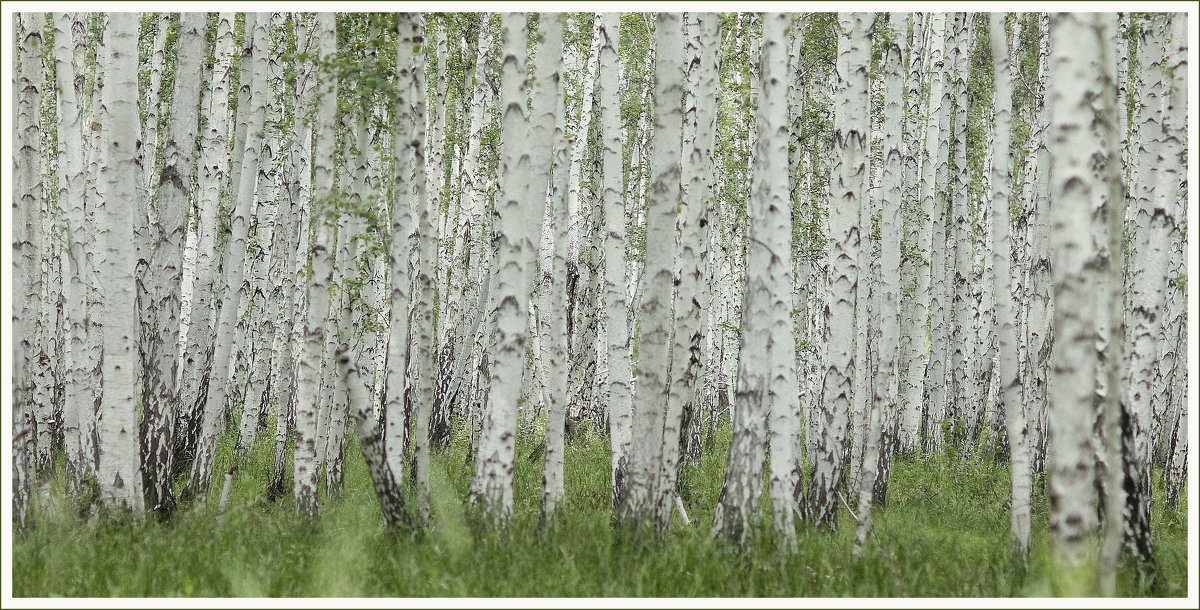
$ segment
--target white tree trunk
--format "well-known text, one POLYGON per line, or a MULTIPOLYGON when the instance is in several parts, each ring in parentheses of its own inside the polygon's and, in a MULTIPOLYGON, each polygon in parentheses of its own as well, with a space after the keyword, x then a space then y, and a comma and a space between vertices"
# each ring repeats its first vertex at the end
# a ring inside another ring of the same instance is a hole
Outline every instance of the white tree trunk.
POLYGON ((108 66, 101 102, 105 110, 101 126, 106 158, 101 173, 106 184, 104 213, 97 215, 103 254, 98 269, 104 300, 104 314, 100 323, 103 335, 102 396, 97 419, 97 468, 101 497, 106 505, 142 511, 143 503, 139 453, 138 411, 136 382, 138 363, 137 347, 138 318, 129 314, 136 308, 136 288, 134 280, 133 224, 132 211, 136 208, 138 179, 136 162, 137 106, 137 16, 133 13, 112 13, 104 35, 108 66))
POLYGON ((1097 358, 1092 323, 1096 310, 1094 278, 1087 268, 1094 263, 1098 253, 1092 240, 1095 207, 1104 190, 1095 180, 1090 166, 1099 144, 1090 125, 1095 118, 1091 100, 1099 95, 1099 41, 1088 14, 1056 13, 1051 16, 1050 45, 1054 53, 1049 68, 1046 105, 1050 114, 1048 144, 1051 163, 1051 273, 1055 306, 1053 324, 1055 338, 1051 356, 1053 372, 1049 379, 1048 448, 1047 487, 1051 502, 1050 529, 1059 573, 1068 573, 1088 557, 1089 537, 1096 524, 1093 480, 1094 458, 1093 442, 1095 362, 1097 358))
MULTIPOLYGON (((312 208, 315 236, 312 248, 312 283, 309 289, 309 302, 304 332, 304 340, 297 366, 296 431, 294 470, 296 504, 300 513, 312 518, 318 517, 317 483, 319 467, 317 459, 317 415, 320 387, 319 375, 325 338, 325 323, 329 313, 329 288, 332 276, 331 248, 333 239, 332 229, 324 213, 334 186, 333 165, 336 111, 336 78, 326 83, 325 74, 317 70, 317 108, 314 135, 312 208)), ((317 13, 315 31, 316 49, 319 59, 336 59, 335 17, 333 13, 317 13)))
POLYGON ((1032 487, 1025 408, 1022 402, 1017 351, 1021 342, 1017 332, 1017 314, 1014 307, 1010 265, 1013 257, 1010 230, 1010 194, 1009 159, 1012 92, 1012 68, 1009 57, 1004 13, 992 13, 990 19, 991 48, 994 68, 996 113, 991 188, 992 269, 996 302, 996 321, 999 357, 1000 405, 1004 409, 1011 466, 1010 541, 1015 551, 1022 557, 1029 552, 1031 531, 1031 497, 1032 487))
MULTIPOLYGON (((184 241, 190 204, 189 197, 196 167, 196 138, 200 110, 198 105, 207 18, 203 13, 183 13, 181 17, 177 42, 174 88, 170 120, 163 151, 164 159, 163 168, 157 179, 156 204, 157 234, 150 261, 151 295, 154 301, 149 344, 142 346, 153 369, 144 371, 147 381, 142 428, 143 467, 146 483, 146 504, 149 509, 170 513, 174 505, 172 477, 175 424, 179 398, 178 374, 181 291, 184 241)), ((159 28, 166 28, 166 23, 160 22, 159 28)))
POLYGON ((855 365, 854 356, 854 313, 859 272, 859 209, 865 206, 868 173, 867 140, 869 126, 867 76, 870 49, 868 33, 874 19, 873 15, 862 13, 839 13, 838 21, 843 32, 839 39, 836 71, 838 76, 833 140, 840 153, 831 172, 829 233, 832 243, 830 253, 830 286, 824 306, 824 315, 828 323, 823 332, 827 351, 819 417, 825 420, 816 448, 808 497, 808 517, 816 526, 835 526, 838 507, 837 490, 842 478, 846 428, 853 398, 851 386, 855 365))
POLYGON ((233 13, 221 13, 217 19, 215 53, 209 108, 206 115, 206 129, 201 138, 201 164, 203 171, 198 178, 197 206, 199 211, 197 234, 197 255, 192 278, 192 302, 183 352, 183 368, 180 374, 180 411, 177 425, 176 446, 176 459, 193 459, 209 387, 212 361, 215 274, 218 255, 217 242, 218 213, 221 189, 226 178, 228 162, 226 137, 230 91, 230 74, 233 49, 233 13))
POLYGON ((552 193, 549 221, 543 228, 543 232, 555 231, 553 260, 544 272, 549 274, 550 281, 543 284, 543 316, 549 318, 544 324, 544 342, 539 360, 544 361, 546 376, 544 392, 547 414, 541 510, 543 516, 552 516, 564 492, 564 440, 567 392, 566 348, 565 263, 568 216, 562 191, 551 184, 551 176, 560 174, 566 159, 565 115, 562 110, 562 56, 563 52, 562 15, 558 13, 542 13, 539 17, 541 37, 536 53, 537 60, 530 131, 534 142, 555 142, 549 151, 539 151, 533 158, 529 198, 545 198, 549 186, 552 193))
POLYGON ((634 399, 631 467, 628 480, 628 494, 622 517, 630 523, 666 529, 667 523, 657 522, 655 511, 663 449, 664 407, 668 400, 669 380, 669 356, 674 284, 675 224, 680 197, 683 61, 682 24, 678 13, 659 12, 656 16, 655 92, 652 172, 654 177, 647 214, 646 241, 646 261, 642 277, 644 293, 641 301, 637 390, 634 399))
POLYGON ((608 375, 607 398, 610 425, 612 505, 615 511, 625 499, 632 438, 632 376, 626 283, 626 215, 622 184, 623 179, 620 106, 619 97, 619 15, 601 12, 597 17, 600 37, 599 60, 599 89, 601 114, 603 194, 602 201, 605 212, 604 242, 606 334, 608 375))
POLYGON ((532 196, 528 190, 531 150, 525 106, 527 85, 526 72, 527 41, 525 13, 514 13, 502 15, 502 40, 503 50, 501 95, 502 107, 501 192, 496 205, 498 253, 496 271, 495 301, 498 305, 495 349, 486 355, 490 360, 487 406, 479 445, 472 491, 473 502, 495 523, 507 523, 513 508, 513 467, 516 427, 516 403, 519 398, 528 322, 528 294, 537 247, 535 238, 540 235, 540 220, 544 215, 545 196, 532 196))
POLYGON ((764 15, 761 60, 762 69, 754 170, 755 189, 749 205, 751 239, 747 249, 747 283, 742 312, 742 357, 739 364, 737 397, 728 469, 714 522, 714 533, 743 543, 757 521, 766 446, 769 437, 771 466, 770 489, 773 527, 788 547, 794 545, 794 517, 800 470, 796 453, 799 446, 799 399, 795 368, 795 344, 792 317, 791 207, 789 202, 786 165, 789 129, 787 118, 787 34, 790 18, 785 12, 764 15))
POLYGON ((892 405, 897 399, 899 371, 898 353, 900 328, 900 279, 902 219, 901 212, 902 186, 902 109, 904 81, 904 60, 899 42, 907 31, 907 13, 890 13, 890 43, 886 49, 883 61, 884 94, 882 123, 883 127, 882 207, 880 222, 880 262, 876 288, 880 291, 878 316, 880 337, 875 353, 877 368, 869 413, 865 428, 864 450, 858 495, 858 524, 855 548, 860 552, 872 527, 871 514, 873 495, 883 453, 888 449, 882 446, 884 421, 893 411, 892 405))

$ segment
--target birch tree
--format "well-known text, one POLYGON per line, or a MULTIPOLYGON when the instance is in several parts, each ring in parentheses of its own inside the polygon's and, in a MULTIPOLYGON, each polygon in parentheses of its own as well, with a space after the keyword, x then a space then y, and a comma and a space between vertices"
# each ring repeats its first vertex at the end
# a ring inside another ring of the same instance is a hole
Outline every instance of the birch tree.
MULTIPOLYGON (((327 71, 318 72, 317 105, 313 136, 313 192, 314 240, 312 248, 312 282, 309 288, 309 302, 304 334, 304 341, 298 361, 297 374, 296 438, 294 463, 295 495, 298 511, 312 518, 318 517, 317 481, 319 468, 317 461, 317 415, 320 387, 320 360, 323 350, 326 330, 324 326, 329 313, 329 287, 332 275, 332 260, 329 252, 333 239, 332 228, 325 217, 333 186, 334 123, 336 119, 337 81, 327 71)), ((316 49, 319 58, 331 61, 336 58, 335 18, 333 13, 317 13, 315 29, 316 49)))
POLYGON ((1050 529, 1060 573, 1067 573, 1086 559, 1089 533, 1096 527, 1093 482, 1093 453, 1089 445, 1092 435, 1095 349, 1091 321, 1096 310, 1088 268, 1097 254, 1091 241, 1094 203, 1102 189, 1095 182, 1089 164, 1099 145, 1089 125, 1094 118, 1090 100, 1098 96, 1098 40, 1086 14, 1057 13, 1051 16, 1050 30, 1053 53, 1049 68, 1048 93, 1052 212, 1051 241, 1055 339, 1051 356, 1053 368, 1049 388, 1048 490, 1051 500, 1050 529))
POLYGON ((742 543, 757 519, 768 434, 771 454, 771 501, 774 527, 787 545, 794 545, 795 491, 799 481, 799 404, 795 368, 795 347, 792 318, 791 207, 789 203, 786 166, 788 141, 787 102, 787 34, 790 18, 786 13, 771 13, 764 17, 761 60, 762 70, 755 163, 755 190, 750 203, 751 238, 747 253, 747 284, 742 311, 742 357, 739 363, 737 399, 727 475, 714 521, 714 533, 742 543))
POLYGON ((136 308, 136 290, 134 279, 132 205, 121 205, 116 202, 136 203, 138 181, 136 164, 137 104, 137 18, 135 13, 112 13, 104 34, 107 71, 101 102, 105 112, 101 126, 106 158, 101 173, 106 185, 105 198, 114 205, 104 205, 102 214, 98 214, 100 243, 103 253, 98 270, 104 302, 104 316, 100 323, 103 335, 102 396, 97 419, 97 471, 102 498, 107 506, 123 507, 139 513, 144 505, 140 470, 137 395, 136 391, 138 319, 128 313, 136 308))
POLYGON ((824 306, 824 316, 827 321, 823 338, 827 345, 826 364, 818 416, 824 420, 814 459, 807 501, 808 519, 818 526, 834 526, 837 513, 837 489, 842 478, 846 428, 850 411, 854 360, 854 305, 857 294, 859 242, 858 209, 864 205, 868 177, 866 145, 869 125, 867 118, 868 103, 867 72, 870 49, 868 35, 874 16, 862 13, 839 13, 838 21, 841 32, 838 40, 837 81, 834 133, 835 145, 840 153, 831 172, 831 203, 829 229, 832 242, 830 254, 830 285, 824 306))
POLYGON ((209 373, 212 363, 215 273, 217 268, 217 236, 219 200, 228 169, 227 141, 230 76, 234 43, 232 13, 222 13, 217 17, 214 62, 205 131, 200 141, 202 173, 197 180, 197 255, 191 280, 192 298, 180 377, 180 413, 177 421, 176 444, 176 462, 194 458, 210 382, 209 373))
POLYGON ((655 23, 655 92, 652 172, 654 177, 647 214, 646 237, 646 262, 642 277, 644 293, 641 301, 637 392, 634 401, 631 467, 628 480, 628 495, 620 518, 632 526, 649 526, 664 531, 669 524, 657 520, 655 509, 663 449, 664 405, 668 402, 669 370, 669 355, 674 277, 674 229, 680 198, 680 175, 681 153, 683 54, 682 27, 679 13, 658 12, 655 23))
POLYGON ((620 71, 618 45, 620 36, 618 15, 611 13, 598 13, 600 43, 598 57, 601 132, 603 141, 602 164, 603 181, 604 235, 606 335, 608 376, 607 393, 610 426, 612 506, 615 512, 625 500, 632 438, 632 370, 630 362, 630 332, 627 311, 625 254, 626 250, 625 207, 622 184, 623 170, 619 101, 620 71))
POLYGON ((501 193, 497 202, 497 254, 495 298, 499 305, 494 336, 497 349, 488 355, 491 360, 487 409, 479 445, 472 491, 473 501, 490 520, 505 524, 513 512, 513 463, 516 428, 516 402, 520 394, 521 370, 527 337, 528 311, 527 295, 536 248, 534 236, 540 234, 539 219, 543 218, 545 198, 540 195, 531 198, 528 186, 531 156, 525 103, 527 86, 526 73, 526 30, 524 13, 507 13, 502 16, 502 37, 503 51, 501 93, 503 106, 501 164, 501 193))
POLYGON ((900 368, 898 357, 900 326, 900 275, 902 218, 900 214, 902 193, 901 167, 902 111, 904 80, 904 60, 899 41, 907 29, 907 13, 890 13, 889 18, 889 42, 883 60, 884 95, 882 124, 883 128, 882 204, 880 222, 880 266, 878 278, 880 339, 875 354, 877 368, 865 434, 862 471, 858 494, 858 524, 855 548, 861 550, 872 527, 871 516, 874 489, 885 447, 882 447, 884 420, 893 412, 892 405, 897 399, 900 368))
POLYGON ((1009 173, 1008 169, 1011 116, 1012 85, 1004 13, 991 13, 990 31, 995 83, 996 116, 991 186, 991 217, 993 274, 999 354, 998 374, 1001 392, 1000 399, 1005 415, 1012 475, 1010 540, 1015 552, 1022 556, 1028 552, 1030 543, 1032 486, 1024 405, 1022 401, 1017 352, 1020 344, 1011 281, 1012 242, 1010 231, 1009 173))
POLYGON ((151 257, 153 316, 148 345, 142 345, 152 369, 145 371, 148 389, 141 430, 143 466, 147 508, 169 514, 174 504, 171 474, 173 467, 173 437, 179 392, 177 381, 179 346, 174 339, 179 335, 183 250, 191 187, 195 173, 196 148, 199 114, 198 100, 207 16, 202 13, 183 13, 180 18, 171 113, 164 149, 164 165, 158 176, 155 211, 157 235, 151 257))

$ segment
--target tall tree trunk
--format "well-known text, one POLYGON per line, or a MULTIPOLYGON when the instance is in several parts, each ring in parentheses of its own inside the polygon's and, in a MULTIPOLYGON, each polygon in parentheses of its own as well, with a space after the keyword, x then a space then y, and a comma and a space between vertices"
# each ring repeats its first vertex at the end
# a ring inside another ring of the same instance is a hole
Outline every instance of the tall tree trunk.
POLYGON ((1010 228, 1009 152, 1012 93, 1011 76, 1004 13, 992 13, 990 19, 991 48, 994 68, 996 111, 994 149, 991 184, 991 216, 993 274, 999 358, 1000 402, 1004 410, 1011 466, 1010 541, 1015 553, 1023 557, 1029 552, 1031 531, 1031 496, 1032 488, 1025 408, 1022 401, 1017 352, 1020 342, 1014 305, 1010 266, 1013 256, 1010 228))
POLYGON ((1141 35, 1139 45, 1138 104, 1135 117, 1138 123, 1137 170, 1133 192, 1136 207, 1131 245, 1132 252, 1128 290, 1126 354, 1128 375, 1127 395, 1129 417, 1124 430, 1128 530, 1125 541, 1140 560, 1150 562, 1153 556, 1150 528, 1152 449, 1150 432, 1153 410, 1154 378, 1158 353, 1158 333, 1164 301, 1170 235, 1175 229, 1174 209, 1178 183, 1178 162, 1164 146, 1169 130, 1164 126, 1163 105, 1164 40, 1167 27, 1166 16, 1147 14, 1139 23, 1141 35))
POLYGON ((437 226, 433 217, 438 212, 427 198, 425 151, 426 132, 425 15, 418 13, 409 18, 409 39, 401 41, 412 44, 413 66, 411 76, 411 86, 413 111, 410 135, 413 159, 412 204, 419 215, 417 225, 418 241, 414 323, 414 344, 416 361, 415 398, 417 409, 413 432, 415 464, 414 481, 417 492, 417 511, 420 518, 429 518, 429 423, 434 394, 435 373, 434 326, 434 282, 436 271, 437 226))
POLYGON ((1094 504, 1093 469, 1094 376, 1096 355, 1092 321, 1096 312, 1094 276, 1089 270, 1098 253, 1091 239, 1097 198, 1103 195, 1102 185, 1096 183, 1090 166, 1099 144, 1090 125, 1095 118, 1091 100, 1099 96, 1098 37, 1087 14, 1056 13, 1051 16, 1050 33, 1054 56, 1049 66, 1048 95, 1052 212, 1051 244, 1055 339, 1051 355, 1053 370, 1049 383, 1047 491, 1051 502, 1050 527, 1059 575, 1068 575, 1089 556, 1089 537, 1096 524, 1094 504))
POLYGON ((755 190, 750 202, 751 238, 747 253, 747 284, 742 311, 742 357, 739 364, 737 397, 728 469, 714 520, 714 534, 743 544, 757 521, 766 446, 770 439, 772 522, 786 546, 794 546, 795 491, 800 475, 796 451, 799 445, 799 408, 795 369, 795 345, 792 320, 791 207, 789 203, 786 167, 788 142, 786 42, 790 16, 781 12, 764 15, 761 61, 762 71, 755 159, 755 190))
POLYGON ((125 507, 138 513, 144 508, 139 454, 138 411, 136 384, 138 361, 137 352, 138 318, 129 314, 136 308, 136 288, 134 279, 133 226, 132 211, 137 200, 136 136, 137 132, 137 16, 133 13, 112 13, 104 35, 108 66, 102 100, 106 113, 101 119, 106 159, 100 172, 106 184, 106 201, 115 204, 104 206, 98 217, 103 256, 98 267, 104 301, 104 316, 100 322, 103 334, 103 391, 97 422, 97 467, 101 496, 107 506, 125 507))
POLYGON ((902 111, 904 80, 904 61, 900 43, 907 30, 907 13, 891 13, 889 26, 891 30, 883 61, 884 82, 883 127, 882 207, 880 221, 880 267, 876 288, 880 292, 878 317, 880 330, 880 338, 875 354, 877 364, 871 405, 865 432, 864 451, 858 498, 858 524, 855 548, 860 552, 872 527, 871 514, 873 495, 881 461, 887 448, 882 446, 884 421, 893 412, 892 405, 897 399, 899 368, 897 355, 900 330, 900 278, 902 219, 901 212, 902 186, 902 111))
POLYGON ((655 506, 663 451, 664 407, 668 400, 669 379, 669 356, 674 278, 675 224, 680 198, 683 55, 682 24, 678 13, 658 12, 655 25, 655 91, 652 171, 654 178, 647 214, 646 241, 646 262, 641 280, 645 287, 640 309, 640 324, 637 391, 634 400, 631 466, 628 481, 628 493, 621 517, 630 525, 656 527, 662 532, 669 524, 656 521, 655 506))
POLYGON ((199 212, 197 224, 197 255, 192 279, 192 299, 187 333, 183 347, 183 367, 180 377, 180 410, 176 426, 175 445, 177 470, 194 459, 210 383, 212 363, 215 275, 219 255, 217 233, 220 196, 228 168, 227 133, 231 62, 233 50, 233 13, 220 13, 216 27, 215 59, 204 133, 200 145, 202 173, 198 178, 197 205, 199 212))
POLYGON ((13 365, 12 426, 12 515, 18 531, 33 525, 30 508, 34 470, 35 430, 32 380, 34 367, 40 362, 33 339, 40 306, 39 274, 40 268, 40 248, 39 213, 43 196, 41 178, 42 136, 39 118, 43 85, 42 54, 44 15, 40 13, 21 13, 13 16, 14 54, 15 68, 13 72, 15 147, 13 175, 12 218, 14 223, 12 253, 16 269, 12 281, 12 295, 22 298, 20 307, 12 307, 13 365))
POLYGON ((497 325, 494 334, 496 347, 486 355, 490 359, 487 406, 476 461, 472 498, 487 518, 496 523, 507 523, 513 508, 513 464, 516 428, 516 404, 519 396, 528 326, 528 292, 536 249, 535 236, 540 235, 539 221, 544 215, 545 198, 540 194, 533 198, 529 193, 530 157, 531 150, 525 106, 527 94, 526 64, 527 50, 526 17, 524 13, 511 12, 502 15, 502 36, 503 52, 501 94, 503 106, 501 164, 501 192, 496 205, 498 251, 496 270, 497 325))
POLYGON ((67 492, 74 493, 81 491, 86 474, 94 471, 94 454, 87 450, 94 429, 96 382, 94 374, 98 365, 94 352, 88 349, 89 333, 96 334, 88 318, 88 292, 95 287, 94 270, 88 259, 89 244, 94 244, 94 232, 87 229, 85 212, 84 133, 83 128, 84 102, 82 95, 86 77, 83 52, 86 34, 84 21, 80 13, 55 13, 54 17, 55 29, 55 71, 58 89, 58 171, 59 205, 66 210, 68 274, 64 287, 64 314, 68 321, 68 336, 66 340, 66 371, 63 412, 63 444, 67 492))
POLYGON ((217 440, 222 426, 224 412, 231 393, 230 372, 233 361, 234 335, 241 302, 247 245, 249 209, 254 199, 266 105, 266 72, 268 61, 269 19, 264 15, 257 20, 253 35, 253 48, 251 78, 252 95, 249 102, 252 106, 249 116, 239 183, 230 222, 230 233, 223 263, 225 283, 214 345, 211 390, 203 410, 203 421, 197 445, 197 451, 189 480, 189 491, 201 495, 207 492, 214 466, 217 440))
MULTIPOLYGON (((606 334, 608 379, 607 396, 611 445, 611 466, 612 506, 615 512, 625 500, 632 438, 632 371, 630 357, 630 331, 627 314, 625 205, 622 184, 623 175, 619 89, 619 15, 601 12, 597 17, 601 41, 599 51, 599 83, 601 130, 603 141, 602 166, 603 181, 604 235, 606 334)), ((569 252, 567 266, 571 265, 569 252)))
POLYGON ((565 117, 563 110, 562 54, 563 50, 562 15, 558 13, 542 13, 539 17, 541 35, 536 54, 537 59, 530 132, 535 142, 554 142, 550 150, 536 154, 531 160, 530 198, 546 198, 548 187, 552 194, 549 224, 543 230, 554 231, 554 257, 548 270, 550 281, 543 284, 545 304, 542 314, 549 318, 544 324, 546 341, 540 358, 546 361, 547 375, 545 392, 547 415, 541 508, 542 517, 551 517, 564 492, 564 442, 567 394, 566 346, 565 265, 568 216, 563 191, 551 182, 551 177, 560 174, 566 159, 565 117))
POLYGON ((173 101, 164 152, 164 165, 159 175, 156 201, 157 237, 151 256, 151 294, 154 300, 154 314, 147 344, 143 347, 150 365, 145 372, 148 389, 142 423, 142 462, 147 508, 167 515, 173 511, 175 501, 172 487, 173 451, 177 406, 180 396, 177 381, 179 346, 175 338, 179 335, 183 248, 190 202, 189 197, 196 164, 196 138, 199 115, 198 101, 207 19, 204 13, 182 13, 177 43, 173 101))
POLYGON ((838 79, 835 102, 834 142, 840 153, 831 172, 830 238, 832 242, 830 256, 831 283, 824 306, 824 316, 827 321, 823 339, 828 344, 819 416, 824 421, 816 449, 806 508, 808 519, 817 526, 835 527, 837 512, 837 490, 842 480, 846 430, 852 399, 852 383, 854 368, 854 312, 857 288, 860 233, 857 217, 867 195, 868 161, 867 155, 868 107, 867 69, 870 50, 868 34, 874 20, 873 15, 864 13, 839 13, 838 21, 842 31, 838 41, 837 70, 838 79))
MULTIPOLYGON (((312 248, 312 283, 309 289, 309 303, 304 333, 305 340, 297 365, 296 439, 294 463, 295 495, 298 511, 312 519, 318 516, 317 484, 319 467, 317 460, 317 412, 320 388, 320 359, 323 352, 326 330, 324 326, 329 313, 329 288, 332 276, 332 262, 329 250, 333 242, 332 228, 324 215, 334 186, 333 165, 337 87, 336 78, 318 78, 316 90, 317 106, 314 133, 312 213, 314 220, 315 239, 312 248)), ((336 60, 335 17, 333 13, 317 13, 315 30, 317 56, 322 59, 336 60)))

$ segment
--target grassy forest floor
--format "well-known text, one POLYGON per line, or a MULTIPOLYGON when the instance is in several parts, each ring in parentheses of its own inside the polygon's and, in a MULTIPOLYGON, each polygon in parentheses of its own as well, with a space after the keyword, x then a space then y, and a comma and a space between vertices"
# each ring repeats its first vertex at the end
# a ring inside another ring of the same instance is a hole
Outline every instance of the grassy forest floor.
MULTIPOLYGON (((801 525, 797 553, 778 552, 766 536, 743 554, 711 541, 709 531, 724 472, 730 434, 728 423, 719 430, 699 465, 681 474, 682 494, 693 523, 685 529, 676 515, 670 537, 637 543, 619 542, 610 523, 608 443, 602 435, 588 430, 569 440, 565 460, 566 495, 553 528, 538 522, 542 464, 535 434, 519 434, 515 513, 510 531, 504 536, 474 534, 464 508, 472 474, 464 438, 456 438, 449 450, 433 455, 431 498, 437 526, 422 536, 385 533, 366 467, 356 443, 348 438, 344 490, 328 500, 322 492, 320 521, 300 519, 291 497, 271 503, 266 493, 272 466, 272 435, 265 432, 235 479, 225 514, 216 514, 223 473, 233 461, 234 430, 224 434, 207 506, 186 507, 169 522, 125 518, 92 520, 79 516, 78 502, 64 495, 62 471, 39 496, 34 529, 13 541, 13 596, 962 596, 1048 595, 1065 591, 1050 579, 1046 500, 1039 484, 1034 494, 1033 555, 1024 570, 1009 561, 1008 464, 979 456, 901 457, 895 464, 886 506, 873 511, 877 534, 860 561, 852 556, 855 520, 843 507, 837 531, 830 533, 801 525)), ((1132 569, 1119 576, 1118 595, 1187 595, 1187 505, 1164 511, 1157 476, 1152 524, 1163 589, 1153 591, 1133 584, 1132 569)))

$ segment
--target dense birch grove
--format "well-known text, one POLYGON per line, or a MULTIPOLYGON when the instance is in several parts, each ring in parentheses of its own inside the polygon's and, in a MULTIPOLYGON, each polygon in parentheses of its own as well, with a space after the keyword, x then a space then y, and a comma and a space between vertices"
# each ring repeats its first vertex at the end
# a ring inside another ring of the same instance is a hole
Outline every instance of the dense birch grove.
POLYGON ((315 520, 342 488, 346 460, 366 460, 386 527, 409 531, 438 523, 430 456, 464 442, 475 475, 465 501, 479 525, 503 529, 513 516, 517 437, 537 438, 542 520, 566 511, 564 463, 576 435, 601 434, 611 451, 611 517, 624 537, 670 536, 706 501, 711 536, 741 546, 765 530, 790 549, 799 530, 856 523, 855 554, 872 543, 872 512, 887 504, 893 462, 940 453, 1010 465, 1011 554, 1022 562, 1031 551, 1033 497, 1045 495, 1056 570, 1088 572, 1096 591, 1112 594, 1116 566, 1127 561, 1150 583, 1157 577, 1150 491, 1160 483, 1171 505, 1185 496, 1188 477, 1187 15, 1182 13, 24 13, 14 13, 12 119, 12 516, 18 531, 36 526, 39 489, 57 472, 92 514, 123 512, 163 519, 228 494, 254 446, 266 444, 275 458, 267 496, 315 520), (719 499, 702 499, 680 491, 722 430, 731 435, 719 499))

